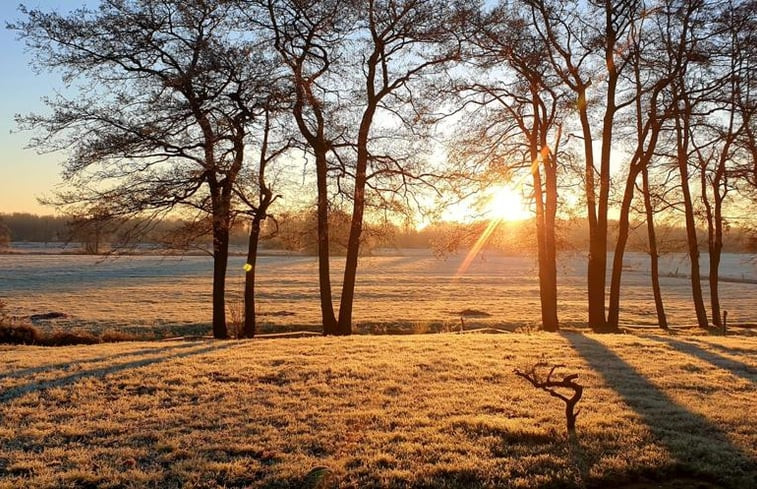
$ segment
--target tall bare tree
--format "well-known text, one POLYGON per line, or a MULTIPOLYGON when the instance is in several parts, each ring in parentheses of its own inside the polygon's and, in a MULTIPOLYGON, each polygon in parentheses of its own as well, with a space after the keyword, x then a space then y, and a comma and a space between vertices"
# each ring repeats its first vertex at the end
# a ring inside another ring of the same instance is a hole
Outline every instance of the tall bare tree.
MULTIPOLYGON (((390 154, 378 153, 372 138, 375 134, 373 127, 378 117, 401 114, 403 107, 409 106, 416 111, 422 104, 413 97, 413 83, 417 84, 421 77, 429 77, 460 59, 460 45, 456 26, 460 25, 459 12, 449 3, 436 0, 367 0, 362 6, 358 35, 360 40, 363 63, 360 67, 363 75, 359 89, 362 110, 354 140, 355 160, 352 216, 340 305, 338 326, 340 335, 351 334, 355 286, 366 202, 366 191, 371 169, 379 176, 393 175, 406 179, 416 176, 402 168, 386 169, 382 163, 389 161, 396 165, 400 161, 390 154)), ((398 117, 399 125, 411 126, 420 122, 398 117)))
POLYGON ((718 92, 723 89, 724 78, 712 75, 710 63, 717 33, 710 27, 715 15, 715 5, 705 0, 686 2, 671 0, 670 4, 676 13, 671 30, 674 35, 664 41, 668 51, 674 58, 677 54, 681 58, 682 68, 671 86, 672 102, 675 106, 672 133, 675 163, 679 172, 685 220, 693 302, 698 326, 707 329, 709 324, 702 288, 699 243, 697 233, 697 209, 691 183, 696 180, 697 140, 693 139, 711 110, 710 103, 718 92))
POLYGON ((747 133, 750 116, 748 103, 743 103, 744 99, 750 97, 750 78, 754 76, 755 47, 748 42, 749 30, 754 27, 754 3, 749 7, 749 2, 729 1, 718 5, 718 9, 712 13, 713 21, 709 26, 714 35, 708 44, 706 64, 712 90, 698 101, 702 107, 696 111, 704 114, 690 129, 690 138, 693 149, 692 157, 700 178, 699 186, 703 211, 701 215, 707 230, 708 282, 712 323, 717 328, 723 327, 719 288, 720 261, 724 244, 724 229, 728 224, 724 212, 727 197, 735 190, 739 173, 740 159, 747 155, 739 150, 738 142, 747 133))
POLYGON ((264 47, 252 32, 239 32, 239 20, 231 3, 223 0, 106 0, 95 10, 83 8, 68 15, 21 9, 27 18, 12 26, 33 52, 37 66, 60 70, 73 95, 47 99, 50 113, 18 117, 22 126, 42 132, 30 145, 52 150, 63 149, 70 152, 62 173, 71 190, 58 195, 58 203, 66 207, 104 210, 113 217, 156 215, 185 207, 210 214, 213 243, 213 333, 216 338, 227 338, 224 298, 232 203, 235 182, 244 164, 248 123, 260 115, 259 100, 264 100, 270 68, 264 47))
POLYGON ((329 161, 334 149, 334 142, 340 132, 339 127, 329 126, 332 111, 339 108, 338 104, 329 105, 337 95, 327 88, 327 79, 334 75, 332 69, 340 55, 340 48, 350 32, 354 17, 354 6, 349 2, 330 0, 309 3, 283 0, 262 0, 243 3, 249 19, 255 24, 265 26, 271 30, 275 48, 290 73, 294 94, 292 113, 298 129, 315 161, 317 188, 317 226, 320 304, 324 334, 338 334, 338 328, 333 303, 330 270, 329 241, 329 161))
POLYGON ((289 136, 281 133, 291 128, 278 119, 287 106, 287 97, 274 91, 265 110, 260 126, 259 134, 260 138, 256 142, 257 156, 255 164, 246 165, 238 179, 235 188, 236 197, 243 204, 240 213, 249 216, 249 231, 247 247, 247 258, 244 266, 245 274, 244 303, 244 320, 241 332, 243 338, 253 338, 257 333, 256 303, 256 282, 258 249, 261 238, 262 224, 267 220, 272 219, 276 229, 277 223, 270 211, 271 207, 281 196, 275 193, 269 174, 273 171, 272 165, 279 158, 287 154, 295 144, 289 136))
POLYGON ((422 172, 406 171, 404 159, 387 150, 374 128, 377 117, 393 118, 402 128, 418 124, 421 119, 409 120, 405 116, 408 107, 417 114, 411 84, 459 58, 459 44, 455 37, 453 7, 444 3, 419 0, 349 2, 326 0, 307 4, 290 0, 265 0, 263 4, 268 13, 268 21, 274 35, 276 49, 289 68, 296 94, 293 114, 302 135, 315 159, 318 203, 319 268, 322 318, 325 334, 347 335, 351 333, 355 286, 368 189, 379 190, 379 185, 371 187, 370 180, 423 178, 422 172), (334 313, 331 290, 328 237, 329 187, 337 184, 341 190, 345 178, 350 180, 352 212, 338 322, 334 313))
POLYGON ((469 23, 469 40, 474 46, 470 61, 489 72, 490 81, 486 82, 480 79, 487 75, 476 76, 479 80, 462 88, 465 94, 464 100, 467 105, 476 107, 481 116, 467 140, 488 160, 506 163, 510 172, 525 169, 532 177, 536 222, 542 326, 545 331, 557 331, 559 327, 557 311, 557 270, 556 217, 558 198, 558 151, 561 134, 561 117, 565 116, 566 98, 558 77, 551 69, 546 44, 529 28, 530 21, 502 2, 498 7, 475 21, 471 19, 469 23))
POLYGON ((556 0, 525 0, 537 33, 549 47, 549 59, 562 81, 574 93, 579 129, 577 136, 582 138, 585 167, 584 181, 589 229, 589 250, 587 276, 589 326, 596 332, 617 331, 617 326, 606 322, 605 313, 605 292, 607 267, 609 198, 611 182, 611 161, 616 114, 634 102, 629 98, 618 101, 621 77, 629 65, 628 49, 631 27, 641 8, 640 0, 594 0, 587 2, 564 2, 556 0), (597 136, 601 142, 599 158, 595 158, 594 143, 597 136), (601 121, 597 129, 595 118, 601 121))
POLYGON ((634 110, 630 116, 634 132, 631 138, 635 143, 629 146, 632 154, 627 167, 627 173, 619 213, 618 231, 613 257, 607 318, 608 328, 617 329, 619 325, 621 286, 624 255, 631 227, 630 214, 638 177, 642 174, 647 223, 652 259, 653 290, 658 317, 661 326, 666 325, 657 272, 658 262, 652 210, 649 193, 648 169, 657 152, 657 145, 667 120, 671 118, 674 107, 666 96, 667 90, 680 74, 685 63, 683 58, 688 54, 680 50, 687 44, 679 39, 668 37, 680 32, 669 27, 676 22, 672 18, 682 13, 662 5, 650 11, 643 10, 633 19, 629 29, 628 61, 629 67, 626 83, 629 87, 626 97, 633 101, 634 110), (666 45, 677 49, 664 50, 666 45))

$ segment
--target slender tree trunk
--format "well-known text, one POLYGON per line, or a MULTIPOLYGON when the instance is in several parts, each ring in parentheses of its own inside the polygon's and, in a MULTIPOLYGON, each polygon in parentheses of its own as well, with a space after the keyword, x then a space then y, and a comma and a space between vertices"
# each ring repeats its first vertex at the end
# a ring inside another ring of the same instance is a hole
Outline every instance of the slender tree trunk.
POLYGON ((353 209, 350 231, 346 255, 344 275, 339 313, 338 330, 337 335, 350 335, 352 331, 352 318, 357 270, 360 250, 360 240, 362 232, 365 200, 366 167, 360 163, 360 156, 358 156, 358 166, 356 174, 353 209))
POLYGON ((701 283, 697 234, 693 205, 689 183, 688 158, 688 131, 682 127, 681 115, 676 115, 677 146, 677 161, 681 178, 681 184, 684 206, 687 237, 688 253, 690 261, 690 267, 692 294, 698 326, 704 329, 708 329, 708 321, 703 298, 701 283))
POLYGON ((709 284, 712 320, 713 324, 718 328, 722 328, 722 323, 720 302, 719 295, 719 269, 721 258, 723 244, 722 229, 722 210, 721 197, 716 187, 714 190, 715 206, 713 215, 714 221, 712 228, 711 237, 709 241, 709 284))
POLYGON ((638 165, 630 167, 627 179, 620 210, 617 240, 613 257, 613 262, 611 276, 610 293, 607 322, 608 329, 618 330, 619 326, 620 295, 624 256, 625 250, 630 232, 630 219, 629 214, 634 194, 635 183, 639 172, 638 165))
POLYGON ((645 207, 650 257, 650 273, 658 323, 661 329, 666 330, 670 329, 668 325, 662 297, 659 276, 659 254, 654 223, 654 211, 651 200, 648 170, 646 164, 642 171, 643 198, 645 207))
POLYGON ((324 335, 333 335, 338 334, 338 327, 333 307, 332 293, 330 275, 329 231, 328 216, 328 200, 327 165, 325 151, 316 151, 317 190, 318 197, 317 208, 317 227, 318 247, 319 281, 320 301, 324 335))
POLYGON ((247 338, 253 338, 256 333, 256 311, 255 296, 256 264, 261 224, 261 218, 256 215, 252 220, 248 243, 248 249, 246 267, 244 299, 244 323, 242 333, 242 337, 247 338))
MULTIPOLYGON (((531 144, 532 168, 532 174, 536 215, 538 270, 540 295, 542 322, 542 326, 543 330, 552 332, 556 331, 556 325, 552 319, 548 286, 548 261, 546 241, 546 228, 545 215, 544 192, 541 175, 541 167, 539 153, 535 141, 531 144)), ((532 138, 536 137, 532 132, 532 138)))
POLYGON ((355 177, 355 186, 353 196, 353 209, 345 263, 345 267, 339 313, 338 335, 350 335, 352 331, 352 318, 355 286, 360 248, 360 242, 363 226, 365 203, 365 190, 367 182, 367 169, 369 156, 368 147, 370 131, 378 100, 376 96, 373 78, 378 57, 374 54, 369 60, 369 70, 367 80, 367 86, 368 104, 362 116, 357 139, 357 151, 355 177))
POLYGON ((597 214, 597 206, 595 186, 595 171, 593 157, 592 137, 586 104, 586 97, 585 88, 578 91, 578 107, 584 142, 585 168, 585 180, 584 184, 587 198, 587 214, 589 226, 589 249, 587 269, 588 317, 589 326, 595 331, 604 331, 605 315, 604 306, 606 253, 601 252, 603 239, 598 225, 597 214))
POLYGON ((711 249, 709 253, 709 284, 711 303, 712 322, 717 328, 722 328, 721 310, 719 296, 719 268, 721 257, 721 253, 719 249, 711 249))
POLYGON ((543 313, 543 320, 545 320, 545 329, 549 331, 559 331, 559 324, 557 306, 557 255, 556 232, 557 188, 557 184, 556 165, 552 162, 545 172, 546 181, 545 210, 545 229, 546 267, 545 274, 547 282, 544 292, 547 293, 545 297, 546 309, 543 313))
POLYGON ((213 229, 214 251, 212 297, 213 310, 212 311, 212 326, 214 339, 227 339, 228 335, 226 322, 225 299, 225 281, 228 262, 229 230, 228 219, 221 216, 214 216, 213 221, 213 229))
MULTIPOLYGON (((542 183, 540 175, 534 173, 534 186, 536 193, 536 216, 538 244, 539 278, 542 323, 544 331, 553 332, 559 331, 559 324, 557 312, 556 249, 554 226, 554 205, 550 202, 554 199, 550 193, 551 187, 548 183, 545 188, 547 195, 543 198, 541 194, 542 183)), ((549 176, 545 174, 545 180, 550 180, 549 176)))
MULTIPOLYGON (((601 291, 602 314, 604 313, 608 242, 607 238, 608 228, 609 195, 610 187, 610 160, 612 147, 614 116, 617 109, 615 100, 618 75, 614 59, 614 50, 616 41, 614 32, 608 32, 606 52, 606 64, 608 76, 607 94, 603 121, 601 154, 600 161, 600 189, 597 210, 597 230, 595 234, 595 246, 591 253, 597 256, 597 267, 594 278, 597 282, 597 295, 601 291)), ((604 332, 618 332, 617 319, 609 322, 605 321, 601 329, 604 332)), ((607 23, 611 26, 611 11, 607 7, 607 23)), ((628 219, 627 212, 625 218, 628 219)), ((621 219, 623 218, 621 210, 621 219)))

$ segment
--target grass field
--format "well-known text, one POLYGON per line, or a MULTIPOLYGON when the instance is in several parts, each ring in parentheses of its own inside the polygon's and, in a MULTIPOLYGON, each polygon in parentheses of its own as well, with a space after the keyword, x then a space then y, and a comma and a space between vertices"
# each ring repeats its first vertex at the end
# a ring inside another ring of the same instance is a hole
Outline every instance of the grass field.
MULTIPOLYGON (((211 261, 208 257, 172 257, 136 256, 113 259, 84 256, 0 255, 0 298, 8 304, 11 314, 22 316, 55 311, 69 315, 67 319, 48 323, 46 327, 79 328, 97 333, 107 329, 163 335, 208 334, 210 321, 211 261)), ((538 285, 534 260, 527 257, 507 257, 488 254, 477 258, 462 272, 463 253, 441 261, 428 255, 366 257, 360 262, 354 315, 356 332, 421 332, 459 329, 461 311, 472 309, 488 315, 466 318, 466 327, 530 328, 540 323, 538 285)), ((318 294, 317 263, 314 257, 263 256, 260 261, 258 299, 262 332, 321 328, 318 294)), ((728 311, 729 324, 757 324, 757 261, 753 255, 724 255, 721 275, 730 281, 721 284, 722 307, 728 311)), ((656 319, 648 271, 648 256, 630 253, 626 258, 623 288, 621 321, 624 326, 654 326, 656 319)), ((577 326, 586 322, 585 264, 580 256, 560 256, 559 281, 559 309, 562 325, 577 326)), ((664 256, 662 286, 670 323, 674 326, 691 326, 694 316, 688 280, 683 276, 688 266, 681 256, 664 256)), ((242 257, 233 258, 228 271, 229 306, 240 308, 243 283, 242 257)), ((334 257, 333 281, 337 300, 343 258, 334 257)))
POLYGON ((53 349, 0 346, 0 488, 116 487, 277 488, 315 487, 307 474, 315 467, 328 467, 336 487, 362 488, 507 487, 517 488, 652 487, 757 488, 757 337, 656 336, 599 336, 568 333, 549 334, 370 336, 229 342, 180 342, 107 344, 53 349), (566 364, 565 372, 580 373, 579 381, 586 386, 575 438, 566 437, 562 404, 512 374, 513 368, 526 367, 541 359, 566 364))

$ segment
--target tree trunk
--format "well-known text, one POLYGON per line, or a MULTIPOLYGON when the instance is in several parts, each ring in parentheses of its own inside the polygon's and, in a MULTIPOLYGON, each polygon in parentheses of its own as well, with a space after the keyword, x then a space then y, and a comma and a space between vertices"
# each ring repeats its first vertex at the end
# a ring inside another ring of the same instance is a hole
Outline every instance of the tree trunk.
POLYGON ((317 188, 318 197, 317 208, 317 227, 318 247, 319 281, 320 301, 324 335, 333 335, 338 334, 338 327, 333 308, 332 294, 330 276, 329 232, 328 213, 327 161, 325 151, 317 151, 316 156, 317 188))
POLYGON ((542 330, 553 332, 556 330, 551 320, 550 307, 548 296, 547 284, 548 280, 547 273, 547 255, 545 234, 546 230, 543 190, 541 179, 539 158, 536 149, 532 148, 531 154, 534 162, 532 165, 532 177, 533 179, 536 219, 538 270, 542 321, 542 330))
POLYGON ((242 338, 253 338, 256 333, 255 283, 256 277, 256 263, 261 223, 261 218, 256 215, 252 220, 248 243, 248 249, 246 265, 244 300, 244 323, 242 333, 242 338))
POLYGON ((704 329, 708 329, 708 321, 703 298, 701 283, 697 234, 693 205, 689 183, 688 160, 688 131, 682 127, 681 115, 676 115, 677 146, 677 161, 681 178, 681 183, 684 206, 688 249, 690 264, 692 294, 698 326, 704 329))
POLYGON ((587 269, 588 317, 589 327, 596 331, 603 331, 605 323, 605 313, 604 308, 606 253, 602 251, 603 245, 603 239, 597 221, 597 206, 594 179, 595 170, 593 160, 592 138, 586 103, 585 88, 578 92, 578 106, 584 141, 585 167, 585 180, 584 184, 587 198, 587 214, 589 226, 589 249, 587 269))
POLYGON ((355 185, 353 197, 353 209, 345 263, 345 267, 339 313, 338 335, 350 335, 352 331, 352 318, 354 295, 360 247, 360 242, 363 226, 365 202, 365 190, 367 182, 367 169, 369 156, 368 147, 371 126, 379 99, 376 95, 373 79, 378 58, 375 53, 369 60, 369 69, 367 81, 367 88, 368 104, 362 116, 357 141, 357 153, 355 175, 355 185))
POLYGON ((721 197, 715 187, 714 192, 715 203, 713 228, 709 242, 709 285, 711 304, 711 312, 713 324, 717 327, 722 329, 721 310, 719 296, 719 269, 723 244, 722 229, 722 210, 721 197))
POLYGON ((556 226, 557 194, 557 170, 555 162, 550 162, 545 171, 546 182, 545 209, 545 247, 546 251, 545 276, 547 282, 543 290, 545 297, 542 303, 543 310, 542 314, 545 330, 550 331, 559 331, 559 324, 557 306, 557 262, 556 226))
POLYGON ((659 254, 657 245, 656 234, 654 223, 654 211, 651 200, 649 181, 648 168, 645 166, 642 170, 643 198, 645 207, 650 257, 650 271, 658 324, 662 330, 669 330, 661 292, 659 277, 659 254))
MULTIPOLYGON (((602 144, 600 160, 600 183, 599 200, 597 204, 597 226, 592 247, 591 254, 594 258, 596 265, 592 279, 596 281, 595 286, 597 314, 600 303, 602 308, 602 315, 604 319, 605 291, 607 267, 607 240, 610 182, 610 163, 612 144, 614 117, 616 110, 615 95, 618 77, 614 60, 615 34, 608 26, 606 52, 606 65, 608 72, 608 86, 602 132, 602 144)), ((609 323, 603 320, 602 324, 595 327, 595 331, 608 332, 618 332, 617 320, 609 323)), ((608 25, 610 25, 611 13, 609 8, 606 13, 608 25)))
POLYGON ((637 166, 632 166, 629 170, 620 211, 618 233, 613 259, 607 322, 607 329, 618 330, 619 324, 620 295, 624 255, 626 246, 630 231, 630 221, 629 214, 633 198, 636 179, 639 171, 637 166))
POLYGON ((352 218, 345 262, 344 279, 342 287, 337 334, 342 335, 350 335, 352 331, 352 317, 357 270, 360 247, 360 240, 362 232, 365 198, 366 170, 365 166, 360 164, 360 157, 358 157, 358 167, 356 175, 352 218))
MULTIPOLYGON (((557 155, 551 155, 546 143, 546 134, 542 133, 539 142, 541 146, 541 151, 537 143, 537 135, 532 133, 531 156, 533 161, 532 168, 532 176, 534 184, 534 195, 536 207, 537 242, 539 268, 539 279, 542 325, 543 330, 550 332, 555 332, 559 330, 559 324, 557 312, 556 243, 555 234, 555 221, 557 198, 556 165, 553 160, 557 155), (544 168, 544 181, 542 183, 541 168, 544 168)), ((546 130, 537 121, 534 128, 534 132, 546 130)), ((557 144, 560 138, 558 129, 557 144)))
POLYGON ((212 311, 212 327, 214 339, 228 339, 228 334, 226 322, 225 299, 225 282, 228 260, 229 230, 227 219, 214 216, 213 221, 213 229, 214 251, 212 297, 213 310, 212 311))

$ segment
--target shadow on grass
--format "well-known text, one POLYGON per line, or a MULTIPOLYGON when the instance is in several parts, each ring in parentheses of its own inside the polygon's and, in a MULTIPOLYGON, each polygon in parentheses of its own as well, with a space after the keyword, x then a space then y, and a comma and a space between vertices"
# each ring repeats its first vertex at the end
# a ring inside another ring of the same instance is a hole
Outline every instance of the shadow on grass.
POLYGON ((755 355, 757 352, 753 349, 746 348, 733 346, 724 346, 717 343, 714 343, 693 338, 688 338, 688 342, 694 342, 700 345, 717 350, 727 354, 738 355, 755 355))
POLYGON ((139 368, 174 359, 183 358, 226 349, 241 344, 234 342, 227 342, 219 344, 217 343, 210 346, 184 352, 138 360, 133 361, 90 370, 82 371, 52 380, 40 382, 34 382, 26 385, 13 387, 6 390, 0 393, 0 403, 6 403, 30 393, 45 390, 56 387, 62 387, 72 384, 81 379, 88 378, 99 377, 127 370, 139 368))
POLYGON ((656 440, 664 446, 679 465, 675 470, 709 478, 721 479, 731 487, 757 487, 756 460, 739 448, 731 443, 726 433, 703 416, 691 411, 677 403, 606 346, 598 341, 580 334, 562 334, 572 346, 605 381, 607 385, 618 393, 626 404, 637 413, 649 428, 656 440))
POLYGON ((154 353, 160 353, 175 350, 189 348, 197 345, 197 343, 189 342, 181 344, 156 346, 147 348, 91 358, 87 358, 79 360, 71 360, 71 361, 14 370, 10 372, 0 374, 0 382, 4 379, 21 377, 47 371, 63 369, 68 369, 82 365, 138 355, 142 355, 154 353))
POLYGON ((648 336, 649 339, 667 344, 677 351, 696 357, 717 367, 728 371, 737 376, 757 384, 757 371, 745 364, 728 358, 713 352, 707 350, 696 344, 667 337, 655 336, 648 336))

